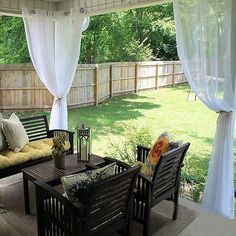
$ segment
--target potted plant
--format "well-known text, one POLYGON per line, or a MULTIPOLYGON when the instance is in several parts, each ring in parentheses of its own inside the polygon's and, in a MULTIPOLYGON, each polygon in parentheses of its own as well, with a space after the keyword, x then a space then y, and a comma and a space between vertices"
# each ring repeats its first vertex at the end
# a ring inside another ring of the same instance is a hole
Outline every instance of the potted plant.
POLYGON ((53 148, 52 155, 54 162, 55 168, 57 168, 61 169, 65 167, 65 158, 66 154, 65 147, 66 134, 64 133, 58 135, 53 138, 53 143, 52 150, 53 148))

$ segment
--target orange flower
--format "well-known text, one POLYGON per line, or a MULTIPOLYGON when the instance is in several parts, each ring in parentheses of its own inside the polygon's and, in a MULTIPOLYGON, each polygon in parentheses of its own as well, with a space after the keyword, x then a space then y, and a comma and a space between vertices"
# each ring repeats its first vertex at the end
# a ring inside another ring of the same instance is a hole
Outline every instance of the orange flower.
POLYGON ((157 139, 157 140, 153 146, 150 151, 149 158, 150 156, 150 162, 152 165, 156 165, 158 162, 160 158, 161 154, 162 154, 168 151, 169 141, 169 139, 167 138, 159 138, 161 139, 157 139))

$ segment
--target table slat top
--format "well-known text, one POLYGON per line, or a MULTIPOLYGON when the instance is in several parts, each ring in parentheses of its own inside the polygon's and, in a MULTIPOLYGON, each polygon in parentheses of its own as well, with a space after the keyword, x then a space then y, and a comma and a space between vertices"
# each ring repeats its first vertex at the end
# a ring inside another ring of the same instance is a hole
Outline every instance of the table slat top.
POLYGON ((104 163, 104 162, 103 158, 93 154, 91 155, 90 162, 87 162, 77 161, 77 154, 74 154, 66 156, 65 163, 65 168, 63 169, 58 169, 54 167, 54 163, 53 160, 46 162, 30 167, 24 168, 22 171, 25 176, 32 181, 36 180, 40 180, 46 183, 56 180, 62 177, 63 176, 72 174, 86 170, 86 163, 90 163, 94 165, 98 165, 104 163))

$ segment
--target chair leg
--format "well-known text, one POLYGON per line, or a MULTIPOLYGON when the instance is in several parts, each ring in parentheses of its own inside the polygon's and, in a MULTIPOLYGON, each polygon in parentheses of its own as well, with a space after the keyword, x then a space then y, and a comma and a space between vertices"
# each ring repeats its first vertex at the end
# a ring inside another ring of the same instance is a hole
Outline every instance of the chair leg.
POLYGON ((150 234, 150 209, 148 206, 145 210, 144 220, 143 227, 143 236, 149 236, 150 234))
POLYGON ((173 198, 174 204, 174 208, 173 213, 172 220, 176 220, 177 219, 178 211, 178 193, 175 193, 174 196, 174 200, 173 198))

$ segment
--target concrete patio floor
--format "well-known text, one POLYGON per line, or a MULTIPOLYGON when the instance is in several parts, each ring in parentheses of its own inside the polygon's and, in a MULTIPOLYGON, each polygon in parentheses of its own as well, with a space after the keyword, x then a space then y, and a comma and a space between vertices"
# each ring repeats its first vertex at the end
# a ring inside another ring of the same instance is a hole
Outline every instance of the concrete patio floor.
MULTIPOLYGON (((185 206, 198 212, 197 218, 189 225, 185 229, 179 236, 236 236, 236 220, 228 220, 220 216, 211 213, 201 208, 200 204, 195 203, 185 199, 181 198, 180 200, 180 204, 185 206)), ((11 227, 6 222, 2 221, 0 216, 0 236, 16 235, 11 227)), ((0 179, 0 187, 12 183, 17 182, 22 179, 22 174, 18 174, 7 178, 0 179)))
POLYGON ((198 216, 197 217, 180 235, 181 236, 236 236, 236 220, 229 220, 217 215, 211 213, 202 208, 201 205, 182 198, 180 200, 180 204, 181 204, 198 212, 198 216))

